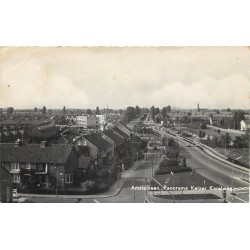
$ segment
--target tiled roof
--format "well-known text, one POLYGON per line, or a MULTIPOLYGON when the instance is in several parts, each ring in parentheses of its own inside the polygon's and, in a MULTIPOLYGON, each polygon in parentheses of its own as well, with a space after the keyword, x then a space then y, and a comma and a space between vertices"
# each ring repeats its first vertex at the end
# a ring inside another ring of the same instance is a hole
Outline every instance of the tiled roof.
POLYGON ((89 157, 81 156, 79 159, 79 168, 84 169, 88 168, 91 161, 91 157, 89 157))
POLYGON ((116 143, 121 144, 119 143, 123 143, 123 140, 118 136, 111 130, 104 130, 102 133, 106 136, 112 140, 116 143))
POLYGON ((126 139, 127 138, 129 138, 129 136, 117 127, 114 127, 113 130, 118 133, 126 139))
POLYGON ((106 141, 106 140, 101 137, 101 135, 94 133, 93 134, 83 135, 83 139, 84 138, 92 144, 98 148, 101 148, 106 149, 112 146, 111 144, 106 141))
POLYGON ((41 163, 50 163, 65 164, 67 161, 72 150, 74 146, 70 145, 54 144, 50 146, 46 146, 44 149, 40 144, 26 144, 17 146, 13 143, 0 143, 0 162, 18 162, 41 163))
POLYGON ((119 123, 129 130, 130 132, 130 130, 124 123, 120 121, 119 123))

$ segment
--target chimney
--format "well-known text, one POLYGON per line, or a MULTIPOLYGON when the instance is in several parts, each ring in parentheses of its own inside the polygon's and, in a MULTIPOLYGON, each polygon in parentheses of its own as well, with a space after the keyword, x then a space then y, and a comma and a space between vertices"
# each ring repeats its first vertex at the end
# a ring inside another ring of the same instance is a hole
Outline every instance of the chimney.
POLYGON ((47 146, 47 141, 42 141, 41 144, 42 145, 39 147, 44 148, 47 146))

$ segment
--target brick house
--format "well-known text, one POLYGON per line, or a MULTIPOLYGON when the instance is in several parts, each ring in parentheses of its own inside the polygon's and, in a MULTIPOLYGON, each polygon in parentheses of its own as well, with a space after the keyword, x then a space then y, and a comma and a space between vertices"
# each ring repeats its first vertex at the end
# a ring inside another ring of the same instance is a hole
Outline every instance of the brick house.
POLYGON ((122 131, 126 134, 127 134, 127 135, 129 138, 130 140, 131 131, 130 130, 124 123, 120 122, 116 124, 116 127, 122 131))
POLYGON ((90 156, 94 163, 94 165, 98 165, 103 166, 103 165, 108 159, 112 158, 113 153, 114 155, 112 144, 111 144, 100 136, 102 135, 98 133, 92 133, 90 134, 81 136, 81 137, 74 141, 74 144, 78 146, 88 146, 90 156))
POLYGON ((64 189, 65 187, 73 185, 75 181, 74 177, 79 165, 79 157, 74 146, 72 145, 67 145, 57 144, 49 145, 45 142, 38 144, 22 144, 21 142, 14 143, 0 143, 0 165, 12 174, 13 184, 17 187, 33 185, 37 187, 55 188, 56 184, 60 188, 64 189))
POLYGON ((13 197, 12 196, 13 190, 12 175, 5 169, 1 167, 0 168, 0 203, 8 203, 13 201, 13 197))
POLYGON ((129 141, 130 140, 130 136, 125 133, 117 127, 115 127, 111 130, 115 132, 114 133, 122 139, 124 143, 129 141))

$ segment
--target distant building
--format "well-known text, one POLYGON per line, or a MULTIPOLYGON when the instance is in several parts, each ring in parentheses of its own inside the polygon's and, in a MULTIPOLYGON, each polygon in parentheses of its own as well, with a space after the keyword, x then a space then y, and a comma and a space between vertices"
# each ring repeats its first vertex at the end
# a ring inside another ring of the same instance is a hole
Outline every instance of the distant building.
POLYGON ((8 203, 13 201, 13 188, 12 175, 5 169, 1 167, 0 168, 0 203, 8 203))
POLYGON ((106 115, 99 114, 97 115, 91 115, 93 116, 88 115, 76 116, 76 121, 75 119, 76 125, 77 125, 82 128, 95 129, 103 130, 105 125, 107 121, 106 120, 106 115))
POLYGON ((250 128, 250 120, 243 120, 240 122, 241 128, 241 130, 249 130, 250 128))

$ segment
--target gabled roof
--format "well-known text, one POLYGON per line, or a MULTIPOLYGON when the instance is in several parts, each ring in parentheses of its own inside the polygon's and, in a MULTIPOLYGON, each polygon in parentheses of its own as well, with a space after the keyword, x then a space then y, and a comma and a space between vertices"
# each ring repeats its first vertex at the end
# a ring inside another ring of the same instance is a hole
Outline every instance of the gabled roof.
POLYGON ((43 147, 39 144, 26 144, 17 146, 13 143, 0 143, 0 162, 18 162, 41 163, 51 163, 64 164, 67 162, 68 158, 74 147, 73 145, 54 144, 50 146, 43 147))
POLYGON ((120 123, 121 125, 130 131, 130 130, 124 123, 120 121, 118 124, 120 123))
POLYGON ((82 169, 87 169, 89 166, 91 161, 91 157, 89 157, 81 156, 79 159, 79 168, 82 169))
POLYGON ((129 137, 129 136, 117 127, 114 127, 113 130, 119 134, 124 137, 124 139, 130 138, 129 137))
POLYGON ((0 172, 3 171, 7 173, 11 178, 12 180, 12 175, 9 171, 4 168, 0 166, 0 172))
POLYGON ((116 134, 111 130, 104 130, 102 133, 106 136, 112 140, 116 143, 119 144, 123 143, 123 140, 116 134))
POLYGON ((83 139, 84 138, 88 141, 93 145, 97 147, 98 148, 106 149, 112 146, 110 143, 109 143, 98 134, 96 133, 92 133, 94 134, 83 135, 83 139))

